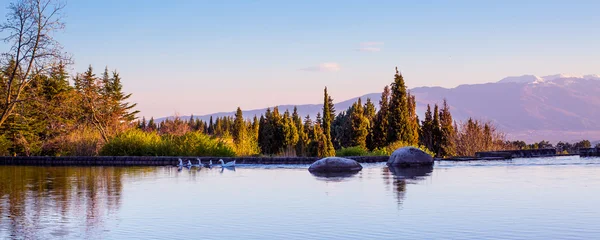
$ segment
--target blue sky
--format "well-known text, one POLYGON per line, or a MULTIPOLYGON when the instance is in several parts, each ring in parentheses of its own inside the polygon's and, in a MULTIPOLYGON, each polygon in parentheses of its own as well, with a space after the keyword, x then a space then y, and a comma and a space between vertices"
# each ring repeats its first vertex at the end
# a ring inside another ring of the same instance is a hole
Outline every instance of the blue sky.
MULTIPOLYGON (((133 93, 132 99, 145 116, 204 114, 220 111, 233 111, 238 106, 246 110, 282 104, 319 103, 322 99, 323 86, 327 86, 336 101, 382 90, 384 86, 392 81, 395 65, 403 72, 408 87, 431 86, 454 87, 461 84, 492 82, 507 76, 528 74, 545 75, 563 73, 578 75, 600 73, 600 24, 600 1, 308 1, 146 1, 138 0, 76 1, 70 0, 65 11, 66 29, 56 35, 66 50, 72 54, 75 61, 71 71, 83 72, 90 63, 99 73, 106 67, 120 71, 126 91, 133 93)), ((3 17, 7 13, 4 7, 0 12, 3 17)))

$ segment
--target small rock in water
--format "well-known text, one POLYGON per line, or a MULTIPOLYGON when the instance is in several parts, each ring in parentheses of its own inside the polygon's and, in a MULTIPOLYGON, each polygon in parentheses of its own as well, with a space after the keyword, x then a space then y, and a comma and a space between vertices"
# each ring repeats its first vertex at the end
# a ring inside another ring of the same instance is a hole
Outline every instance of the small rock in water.
POLYGON ((433 165, 434 161, 432 156, 421 150, 417 148, 413 147, 404 147, 396 150, 392 153, 387 163, 388 166, 412 166, 429 165, 433 165))
POLYGON ((328 172, 332 173, 337 172, 357 172, 362 170, 362 166, 355 160, 337 157, 328 157, 319 160, 310 165, 308 170, 311 172, 319 172, 323 173, 328 172))

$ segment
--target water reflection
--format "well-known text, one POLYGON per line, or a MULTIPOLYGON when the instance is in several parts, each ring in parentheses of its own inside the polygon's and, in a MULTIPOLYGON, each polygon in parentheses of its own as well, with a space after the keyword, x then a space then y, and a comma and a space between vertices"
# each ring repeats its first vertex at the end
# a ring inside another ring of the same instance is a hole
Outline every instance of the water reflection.
POLYGON ((406 191, 406 187, 407 183, 412 184, 417 183, 418 181, 423 179, 431 174, 433 170, 433 166, 412 167, 406 168, 389 166, 382 169, 382 172, 384 176, 384 183, 389 186, 390 184, 393 186, 393 190, 396 195, 397 202, 400 206, 402 204, 405 198, 406 191))
POLYGON ((354 171, 356 172, 351 172, 331 173, 325 173, 311 172, 311 176, 312 175, 318 180, 328 182, 339 182, 346 181, 353 178, 354 177, 360 172, 358 171, 354 171))
POLYGON ((0 170, 0 237, 35 239, 65 236, 74 228, 82 228, 80 232, 87 234, 93 231, 102 225, 107 216, 119 210, 124 176, 132 177, 141 176, 152 172, 155 168, 72 167, 42 167, 20 166, 2 166, 0 170), (56 225, 54 220, 65 224, 56 225), (39 229, 48 230, 44 233, 39 229))

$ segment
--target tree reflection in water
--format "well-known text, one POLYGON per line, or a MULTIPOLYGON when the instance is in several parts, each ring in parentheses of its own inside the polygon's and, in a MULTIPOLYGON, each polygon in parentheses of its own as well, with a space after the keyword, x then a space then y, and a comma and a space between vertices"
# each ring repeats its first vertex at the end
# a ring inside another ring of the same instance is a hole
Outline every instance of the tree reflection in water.
POLYGON ((394 193, 396 194, 397 202, 400 206, 402 204, 405 198, 406 191, 406 187, 407 183, 410 184, 417 183, 418 181, 423 179, 431 174, 433 170, 433 166, 411 167, 396 167, 391 166, 382 168, 382 173, 384 176, 384 182, 387 186, 392 185, 394 193))
POLYGON ((63 236, 69 234, 69 227, 75 228, 82 227, 85 233, 92 232, 102 225, 106 216, 117 211, 120 205, 120 199, 124 177, 135 179, 154 172, 156 168, 145 168, 93 167, 46 167, 24 166, 0 166, 0 238, 6 237, 10 238, 15 237, 29 239, 38 239, 63 236), (60 221, 63 228, 55 229, 46 229, 53 221, 60 221), (83 221, 86 226, 79 226, 83 221))

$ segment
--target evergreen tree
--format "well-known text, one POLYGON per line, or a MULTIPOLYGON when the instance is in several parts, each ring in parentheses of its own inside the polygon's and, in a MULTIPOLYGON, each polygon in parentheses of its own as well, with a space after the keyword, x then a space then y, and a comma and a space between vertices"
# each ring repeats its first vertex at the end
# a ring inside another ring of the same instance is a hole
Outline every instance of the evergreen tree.
POLYGON ((119 120, 122 120, 126 122, 130 122, 136 119, 136 115, 140 112, 137 110, 132 110, 138 105, 135 103, 125 102, 131 97, 131 93, 127 94, 123 92, 122 87, 121 79, 117 71, 113 71, 112 76, 109 82, 109 87, 104 87, 109 91, 111 91, 110 98, 115 104, 113 111, 119 116, 119 120))
POLYGON ((141 122, 140 120, 139 129, 140 129, 144 131, 147 129, 147 123, 145 117, 146 116, 143 116, 141 122))
POLYGON ((366 140, 368 133, 368 119, 364 115, 363 108, 360 97, 357 102, 353 106, 353 110, 350 116, 351 126, 351 146, 358 146, 366 149, 366 140))
POLYGON ((158 128, 158 126, 157 126, 153 117, 152 116, 148 123, 148 129, 146 130, 151 131, 156 131, 158 128))
POLYGON ((430 105, 428 103, 427 108, 425 115, 425 119, 422 122, 420 138, 420 144, 424 146, 428 149, 432 151, 434 151, 433 140, 433 129, 434 124, 433 122, 433 118, 430 105))
POLYGON ((372 145, 368 149, 373 150, 376 148, 384 148, 387 144, 387 133, 389 124, 388 123, 389 102, 390 92, 389 87, 385 85, 379 104, 379 111, 376 113, 373 126, 372 127, 373 131, 371 143, 372 141, 372 145))
POLYGON ((440 127, 439 109, 437 104, 434 105, 433 119, 431 127, 431 132, 433 141, 432 144, 433 148, 431 149, 435 154, 439 156, 440 151, 440 147, 442 139, 442 135, 440 127))
POLYGON ((213 135, 214 135, 214 125, 213 118, 214 117, 210 116, 208 128, 208 134, 213 135))
POLYGON ((306 132, 304 128, 304 125, 297 111, 297 107, 294 107, 294 109, 292 115, 292 119, 297 130, 298 136, 298 140, 295 147, 296 152, 297 156, 306 156, 307 154, 308 137, 306 132))
POLYGON ((388 115, 389 126, 388 129, 387 143, 392 143, 398 141, 402 141, 410 144, 413 140, 413 132, 411 128, 408 101, 407 93, 405 83, 403 77, 396 67, 396 72, 394 81, 391 86, 391 96, 388 115))
POLYGON ((260 126, 260 121, 255 114, 252 122, 252 130, 254 131, 254 135, 255 135, 257 139, 258 137, 260 126))
POLYGON ((453 124, 453 121, 449 106, 448 105, 446 99, 444 99, 441 113, 440 118, 441 129, 440 150, 439 154, 443 157, 452 156, 456 155, 456 147, 455 143, 456 135, 456 128, 453 124))
POLYGON ((420 129, 418 116, 416 112, 416 101, 415 96, 414 96, 409 93, 408 94, 408 106, 409 120, 409 124, 410 128, 409 129, 410 133, 408 136, 413 138, 408 138, 408 143, 414 145, 418 144, 419 140, 419 135, 420 129))
POLYGON ((282 125, 283 133, 284 137, 283 146, 286 150, 293 150, 295 153, 295 147, 298 142, 299 136, 297 128, 295 123, 290 114, 288 110, 284 112, 282 125))
POLYGON ((322 121, 323 121, 322 125, 324 137, 324 149, 323 156, 335 156, 335 152, 332 141, 331 134, 331 126, 333 119, 334 115, 334 108, 332 104, 332 98, 328 95, 326 86, 324 92, 323 118, 322 121))
POLYGON ((188 121, 188 125, 190 129, 190 130, 194 131, 197 130, 196 126, 196 122, 193 114, 192 113, 188 121))
POLYGON ((244 120, 241 108, 239 107, 238 106, 235 116, 235 120, 233 128, 233 139, 236 144, 241 144, 244 139, 246 131, 245 121, 244 120))

